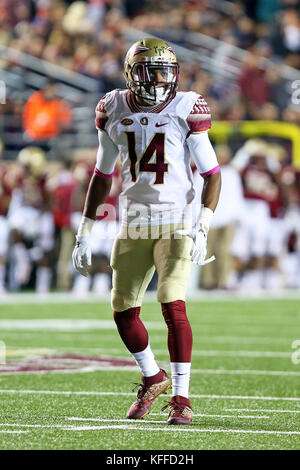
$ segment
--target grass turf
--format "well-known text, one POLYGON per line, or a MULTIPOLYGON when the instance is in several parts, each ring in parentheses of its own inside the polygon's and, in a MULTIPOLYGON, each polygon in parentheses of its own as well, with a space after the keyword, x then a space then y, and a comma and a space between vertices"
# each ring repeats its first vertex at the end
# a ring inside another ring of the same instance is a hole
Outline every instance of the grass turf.
MULTIPOLYGON (((172 427, 165 425, 167 414, 159 411, 171 394, 160 396, 155 402, 150 414, 142 421, 125 421, 125 413, 135 397, 132 383, 141 381, 138 370, 118 369, 68 373, 36 373, 0 375, 0 449, 144 449, 167 450, 214 449, 300 449, 300 366, 292 362, 292 342, 300 339, 300 306, 297 300, 256 300, 213 302, 191 301, 187 304, 194 335, 193 358, 190 390, 195 415, 192 425, 172 427)), ((41 304, 13 304, 0 306, 0 340, 5 342, 8 361, 42 351, 59 354, 72 353, 89 356, 106 356, 131 359, 114 328, 109 304, 98 302, 50 303, 41 304), (63 329, 60 322, 69 319, 79 320, 78 329, 63 329), (86 320, 104 320, 106 329, 86 327, 86 320), (12 324, 1 330, 2 320, 25 320, 17 327, 12 324), (26 329, 27 320, 37 320, 36 329, 26 329), (41 320, 53 319, 53 329, 49 330, 41 320)), ((149 326, 151 344, 158 361, 164 364, 168 362, 166 331, 158 303, 144 303, 142 318, 149 326)))

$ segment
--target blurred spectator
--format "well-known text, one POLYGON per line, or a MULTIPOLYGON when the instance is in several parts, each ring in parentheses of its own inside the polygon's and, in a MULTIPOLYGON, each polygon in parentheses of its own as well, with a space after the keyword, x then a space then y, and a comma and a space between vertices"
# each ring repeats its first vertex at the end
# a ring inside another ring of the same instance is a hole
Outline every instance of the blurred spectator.
POLYGON ((11 198, 12 188, 10 180, 7 169, 2 161, 2 155, 3 145, 0 139, 0 294, 6 292, 5 283, 6 267, 7 257, 9 242, 9 228, 7 218, 7 213, 11 198))
POLYGON ((70 265, 70 261, 74 243, 74 234, 71 225, 71 216, 73 209, 73 197, 76 186, 76 181, 71 170, 72 162, 63 159, 62 168, 47 182, 47 187, 51 195, 51 208, 53 216, 55 228, 55 254, 54 258, 57 259, 56 272, 56 286, 58 290, 67 290, 71 288, 72 282, 72 273, 70 265))
POLYGON ((265 75, 265 71, 259 67, 257 62, 257 58, 254 54, 250 54, 244 57, 243 66, 238 82, 241 94, 245 98, 251 103, 259 106, 263 104, 268 100, 269 96, 269 88, 266 79, 265 75))
POLYGON ((29 139, 33 141, 41 141, 51 139, 58 136, 62 129, 70 123, 71 119, 71 112, 68 106, 61 100, 57 98, 56 90, 56 86, 54 83, 50 83, 44 90, 38 91, 31 96, 24 107, 23 122, 24 129, 29 139))

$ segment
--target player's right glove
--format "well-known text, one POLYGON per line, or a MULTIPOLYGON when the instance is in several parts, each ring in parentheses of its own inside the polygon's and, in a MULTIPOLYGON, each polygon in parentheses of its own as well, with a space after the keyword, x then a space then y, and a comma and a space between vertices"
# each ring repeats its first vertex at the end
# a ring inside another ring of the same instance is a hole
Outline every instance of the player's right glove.
POLYGON ((76 237, 76 244, 73 251, 72 256, 73 265, 76 270, 82 275, 86 277, 88 276, 88 269, 91 265, 91 249, 89 245, 89 235, 92 229, 94 222, 94 220, 86 217, 82 217, 76 237))

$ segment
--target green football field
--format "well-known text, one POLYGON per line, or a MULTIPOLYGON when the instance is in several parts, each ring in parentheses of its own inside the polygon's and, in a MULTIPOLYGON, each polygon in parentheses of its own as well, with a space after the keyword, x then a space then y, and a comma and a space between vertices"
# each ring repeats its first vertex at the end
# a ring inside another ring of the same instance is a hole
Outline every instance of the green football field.
MULTIPOLYGON (((97 301, 50 302, 46 297, 44 301, 32 303, 18 300, 0 304, 0 335, 3 363, 0 367, 0 449, 125 449, 176 450, 213 449, 300 449, 300 301, 294 299, 191 301, 187 303, 194 336, 192 371, 190 393, 195 415, 191 426, 166 426, 167 412, 160 412, 171 395, 161 395, 154 404, 151 413, 141 421, 127 421, 125 415, 135 396, 133 391, 134 383, 140 382, 140 374, 117 334, 109 303, 97 301)), ((166 341, 167 331, 158 303, 147 302, 143 304, 142 317, 149 329, 151 345, 159 363, 169 371, 166 341)))

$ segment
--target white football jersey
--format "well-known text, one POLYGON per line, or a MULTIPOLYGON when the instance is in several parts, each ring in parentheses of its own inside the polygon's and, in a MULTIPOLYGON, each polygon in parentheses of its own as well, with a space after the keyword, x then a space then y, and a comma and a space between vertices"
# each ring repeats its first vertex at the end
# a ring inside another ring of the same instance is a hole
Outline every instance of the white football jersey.
POLYGON ((120 155, 122 170, 122 186, 121 201, 126 210, 151 209, 151 211, 171 211, 182 210, 191 203, 195 195, 190 160, 191 154, 201 175, 205 176, 219 170, 217 159, 208 139, 207 132, 211 125, 210 111, 206 102, 201 96, 193 92, 178 92, 174 98, 153 108, 141 107, 137 105, 131 92, 127 90, 116 89, 104 96, 97 105, 95 123, 99 133, 99 147, 95 172, 100 176, 109 177, 113 171, 118 155, 120 155), (200 140, 203 144, 202 150, 200 140))

